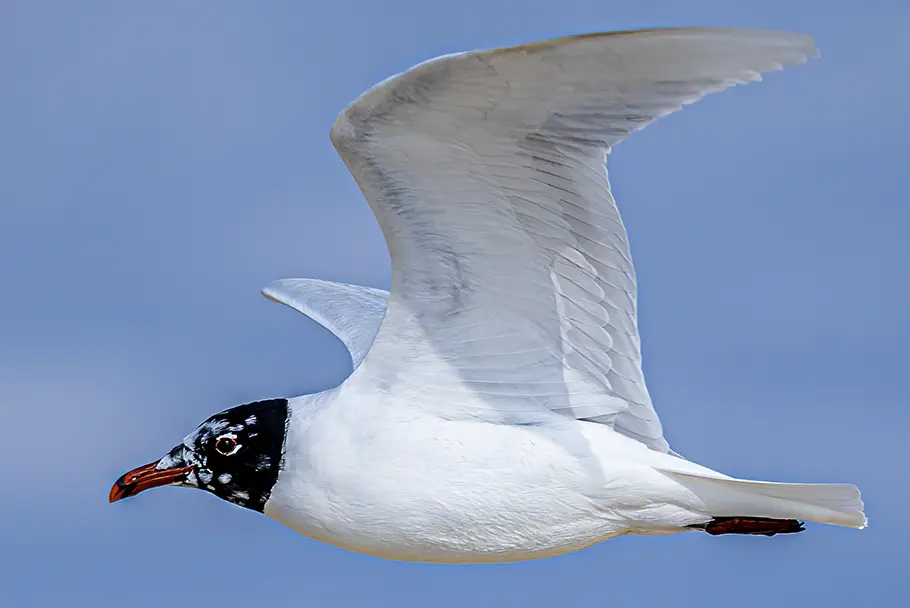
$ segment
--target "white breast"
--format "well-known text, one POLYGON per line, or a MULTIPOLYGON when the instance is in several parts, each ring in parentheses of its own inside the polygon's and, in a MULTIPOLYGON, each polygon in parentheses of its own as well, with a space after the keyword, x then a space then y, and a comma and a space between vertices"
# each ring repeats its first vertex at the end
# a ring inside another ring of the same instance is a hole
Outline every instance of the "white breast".
POLYGON ((607 475, 597 457, 583 452, 584 441, 578 441, 578 450, 567 449, 564 434, 576 432, 569 427, 545 429, 465 421, 448 421, 416 410, 410 415, 376 401, 365 419, 363 406, 345 407, 344 397, 332 391, 321 398, 334 401, 333 405, 292 417, 287 439, 286 465, 265 508, 266 514, 299 533, 337 546, 385 558, 410 561, 451 562, 507 561, 554 555, 582 548, 624 531, 621 522, 605 508, 604 490, 616 485, 616 470, 607 475))

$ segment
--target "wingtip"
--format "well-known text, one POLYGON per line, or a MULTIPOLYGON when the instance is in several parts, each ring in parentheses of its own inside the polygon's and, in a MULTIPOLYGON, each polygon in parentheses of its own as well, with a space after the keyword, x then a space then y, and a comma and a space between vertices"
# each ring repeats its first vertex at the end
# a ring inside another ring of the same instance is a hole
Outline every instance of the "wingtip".
POLYGON ((261 295, 268 300, 279 303, 281 302, 273 293, 266 288, 263 288, 260 292, 261 295))
POLYGON ((538 41, 482 51, 492 55, 507 54, 516 52, 535 53, 574 43, 621 37, 666 36, 712 36, 744 38, 748 37, 769 43, 773 41, 779 44, 788 46, 809 58, 821 56, 812 35, 802 33, 771 29, 726 27, 702 26, 672 26, 606 31, 602 31, 579 33, 538 41))
POLYGON ((281 279, 270 282, 260 290, 260 295, 269 300, 281 304, 287 304, 280 295, 281 289, 286 280, 285 279, 281 279))

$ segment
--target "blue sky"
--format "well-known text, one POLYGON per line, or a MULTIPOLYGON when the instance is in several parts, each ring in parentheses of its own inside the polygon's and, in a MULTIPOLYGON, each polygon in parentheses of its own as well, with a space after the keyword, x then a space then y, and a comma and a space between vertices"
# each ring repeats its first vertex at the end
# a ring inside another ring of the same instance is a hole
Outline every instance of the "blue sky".
POLYGON ((0 486, 0 603, 7 606, 160 606, 164 605, 389 606, 763 605, 898 605, 910 556, 905 434, 910 418, 902 382, 910 337, 906 192, 910 42, 905 29, 910 7, 900 2, 649 0, 635 3, 573 0, 318 3, 290 2, 7 2, 0 4, 0 486), (320 327, 258 295, 259 288, 278 277, 309 276, 386 287, 389 277, 388 255, 374 219, 328 140, 328 128, 340 110, 373 82, 441 53, 525 42, 572 33, 666 25, 725 25, 781 28, 814 34, 823 59, 708 99, 633 136, 610 157, 614 190, 627 223, 640 280, 640 319, 649 387, 673 447, 693 459, 733 475, 788 481, 849 481, 863 489, 871 526, 863 532, 812 525, 804 535, 767 539, 686 534, 667 538, 621 538, 569 556, 530 563, 480 567, 398 564, 356 555, 300 537, 265 517, 229 505, 203 492, 166 488, 111 506, 106 501, 111 482, 126 469, 158 457, 211 413, 248 400, 318 391, 340 382, 349 366, 343 347, 320 327))

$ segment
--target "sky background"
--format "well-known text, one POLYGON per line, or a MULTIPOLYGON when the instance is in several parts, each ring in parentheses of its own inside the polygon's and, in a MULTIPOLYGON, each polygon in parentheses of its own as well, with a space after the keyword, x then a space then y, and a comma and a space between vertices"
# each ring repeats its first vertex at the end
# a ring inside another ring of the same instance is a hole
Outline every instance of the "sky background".
POLYGON ((2 606, 562 606, 689 605, 694 606, 905 605, 910 530, 907 449, 906 344, 910 338, 906 191, 910 47, 908 2, 876 0, 511 1, 187 2, 56 2, 4 0, 0 5, 0 581, 2 606), (440 53, 501 46, 575 33, 668 25, 723 25, 779 28, 814 34, 823 59, 710 98, 631 137, 610 157, 614 191, 629 230, 640 282, 640 323, 649 388, 673 447, 693 460, 737 476, 786 481, 853 482, 863 490, 871 525, 865 532, 815 525, 795 537, 625 537, 556 559, 495 566, 435 566, 387 562, 323 545, 203 492, 166 488, 114 505, 106 504, 109 486, 123 471, 160 456, 207 416, 241 402, 322 390, 341 382, 350 366, 344 348, 316 324, 259 296, 261 286, 285 277, 314 277, 387 287, 388 255, 375 220, 327 137, 337 112, 375 82, 440 53))

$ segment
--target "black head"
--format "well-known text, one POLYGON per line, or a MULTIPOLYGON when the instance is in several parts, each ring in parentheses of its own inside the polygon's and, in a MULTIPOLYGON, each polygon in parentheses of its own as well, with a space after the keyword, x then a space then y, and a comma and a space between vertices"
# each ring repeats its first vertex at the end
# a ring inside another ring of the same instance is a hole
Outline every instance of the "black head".
POLYGON ((288 401, 284 399, 271 399, 237 406, 210 417, 163 458, 129 472, 117 480, 110 493, 111 502, 136 494, 146 489, 162 485, 178 485, 195 487, 206 490, 234 504, 261 512, 277 480, 282 463, 288 416, 288 401))

